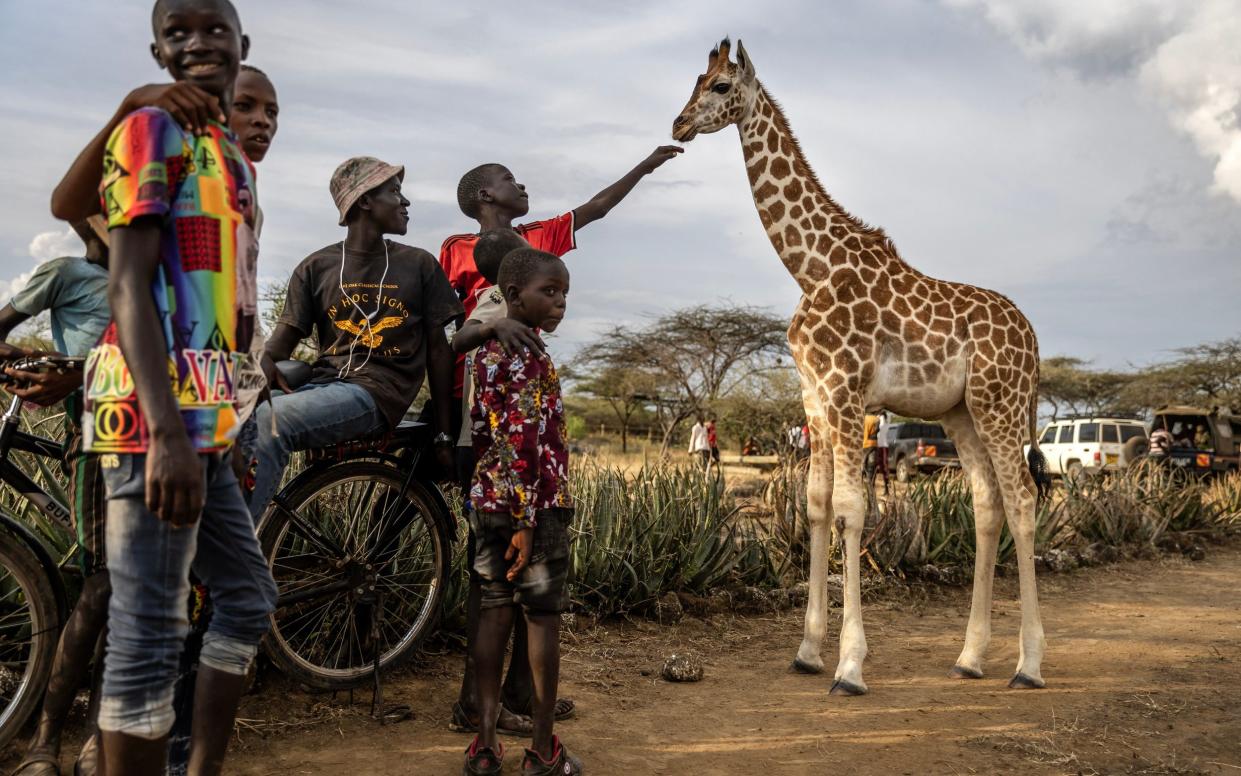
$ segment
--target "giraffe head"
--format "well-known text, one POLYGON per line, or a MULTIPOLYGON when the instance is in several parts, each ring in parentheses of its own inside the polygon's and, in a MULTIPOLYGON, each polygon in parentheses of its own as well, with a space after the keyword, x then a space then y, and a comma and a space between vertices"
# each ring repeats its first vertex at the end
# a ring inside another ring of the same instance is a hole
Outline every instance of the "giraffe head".
POLYGON ((699 77, 689 100, 673 124, 673 137, 680 142, 692 140, 698 133, 715 133, 731 124, 740 123, 746 116, 760 87, 751 61, 740 40, 737 44, 736 63, 729 61, 730 41, 727 37, 709 54, 707 71, 699 77))

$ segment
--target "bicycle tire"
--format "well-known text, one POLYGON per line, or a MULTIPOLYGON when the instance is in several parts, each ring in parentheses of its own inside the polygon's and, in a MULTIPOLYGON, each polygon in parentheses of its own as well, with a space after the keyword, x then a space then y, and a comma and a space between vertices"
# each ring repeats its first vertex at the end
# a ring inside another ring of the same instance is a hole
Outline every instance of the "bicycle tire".
MULTIPOLYGON (((328 535, 350 554, 346 560, 326 557, 296 529, 288 512, 273 505, 265 514, 258 536, 282 599, 320 584, 341 585, 347 578, 355 579, 367 562, 375 568, 374 589, 384 591, 384 624, 393 630, 393 639, 382 633, 381 669, 392 668, 410 656, 436 627, 451 560, 442 506, 416 479, 404 489, 404 505, 390 515, 387 511, 405 484, 406 476, 391 465, 369 461, 347 461, 307 472, 287 486, 279 499, 294 513, 328 535), (351 519, 342 521, 330 495, 344 490, 347 505, 358 488, 386 493, 372 504, 349 512, 351 519), (387 523, 371 525, 381 502, 387 523)), ((263 641, 264 651, 279 670, 308 686, 326 690, 350 689, 371 681, 374 670, 373 650, 366 649, 364 630, 377 607, 365 597, 370 592, 364 583, 312 600, 309 605, 281 606, 271 617, 271 629, 263 641), (328 637, 314 641, 314 628, 342 628, 339 649, 323 649, 328 637)))
POLYGON ((0 752, 22 730, 41 705, 50 674, 60 632, 60 619, 57 609, 56 590, 47 569, 22 538, 7 530, 0 523, 0 752))

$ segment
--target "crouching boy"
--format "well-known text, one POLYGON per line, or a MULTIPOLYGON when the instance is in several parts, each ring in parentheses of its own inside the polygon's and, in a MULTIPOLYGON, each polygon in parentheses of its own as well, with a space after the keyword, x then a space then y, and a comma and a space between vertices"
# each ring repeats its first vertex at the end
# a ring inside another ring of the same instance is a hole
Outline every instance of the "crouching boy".
MULTIPOLYGON (((481 581, 482 599, 477 637, 473 648, 478 680, 479 733, 466 753, 465 774, 501 774, 503 751, 497 740, 496 725, 504 654, 518 606, 527 625, 529 661, 533 678, 533 741, 522 762, 523 774, 581 774, 581 763, 562 746, 553 732, 559 670, 559 622, 568 602, 566 586, 569 559, 568 528, 572 516, 563 405, 555 366, 547 355, 523 348, 510 353, 494 338, 480 347, 471 366, 476 388, 471 414, 477 465, 471 490, 474 569, 481 581)), ((552 254, 532 249, 518 249, 504 257, 497 280, 507 306, 507 317, 528 327, 554 332, 563 318, 570 278, 563 262, 552 254)))

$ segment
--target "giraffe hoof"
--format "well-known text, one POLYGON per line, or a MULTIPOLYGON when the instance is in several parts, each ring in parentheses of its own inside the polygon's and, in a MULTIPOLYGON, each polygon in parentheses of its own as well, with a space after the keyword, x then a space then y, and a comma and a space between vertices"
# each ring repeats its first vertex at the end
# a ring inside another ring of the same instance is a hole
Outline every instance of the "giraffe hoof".
POLYGON ((948 672, 948 677, 955 679, 979 679, 983 678, 983 673, 979 670, 958 665, 954 665, 952 669, 948 672))
POLYGON ((824 670, 822 665, 817 666, 804 662, 799 658, 795 658, 790 667, 790 671, 794 673, 814 675, 821 674, 824 670))
POLYGON ((831 696, 857 696, 866 694, 866 688, 843 679, 836 679, 829 693, 831 696))
POLYGON ((1022 673, 1017 673, 1008 684, 1009 689, 1040 689, 1045 687, 1045 682, 1040 679, 1037 680, 1022 673))

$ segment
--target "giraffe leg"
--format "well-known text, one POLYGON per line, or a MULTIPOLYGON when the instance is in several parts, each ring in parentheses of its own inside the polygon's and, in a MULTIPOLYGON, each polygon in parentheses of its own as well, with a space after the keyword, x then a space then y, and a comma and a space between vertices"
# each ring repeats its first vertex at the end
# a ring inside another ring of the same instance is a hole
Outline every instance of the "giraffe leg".
POLYGON ((963 402, 940 419, 955 445, 963 467, 970 480, 973 497, 976 537, 976 558, 971 607, 964 648, 948 676, 955 678, 980 679, 983 675, 985 656, 990 641, 993 580, 998 542, 1004 518, 1004 509, 995 472, 986 448, 974 428, 973 421, 963 402))
POLYGON ((845 556, 844 609, 840 645, 840 655, 831 695, 859 695, 868 692, 862 676, 862 666, 867 653, 867 646, 864 632, 860 594, 860 543, 865 517, 865 498, 862 474, 862 428, 863 412, 860 405, 829 414, 833 461, 832 510, 838 525, 843 525, 845 556))
POLYGON ((1022 618, 1019 657, 1016 673, 1008 685, 1014 689, 1031 689, 1044 687, 1041 671, 1045 642, 1038 601, 1034 562, 1034 550, 1036 507, 1036 488, 1023 454, 1024 429, 1014 426, 988 434, 981 427, 978 432, 986 444, 1000 487, 1009 528, 1013 538, 1018 563, 1022 618))
POLYGON ((827 592, 828 563, 831 543, 829 502, 832 496, 832 478, 833 460, 828 449, 821 419, 810 420, 811 436, 811 455, 807 486, 807 502, 810 536, 810 565, 808 597, 803 640, 791 667, 797 672, 815 674, 822 673, 825 668, 820 649, 826 635, 829 603, 827 592))
POLYGON ((809 471, 807 481, 807 512, 810 534, 810 568, 808 597, 803 640, 791 666, 793 670, 800 673, 817 674, 824 671, 821 648, 826 635, 829 603, 826 588, 829 555, 831 543, 829 506, 832 492, 832 463, 823 411, 815 386, 815 378, 802 367, 804 360, 801 356, 803 343, 796 333, 801 318, 797 315, 790 330, 790 343, 798 369, 802 390, 803 403, 811 436, 809 471))

